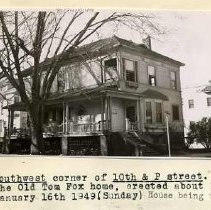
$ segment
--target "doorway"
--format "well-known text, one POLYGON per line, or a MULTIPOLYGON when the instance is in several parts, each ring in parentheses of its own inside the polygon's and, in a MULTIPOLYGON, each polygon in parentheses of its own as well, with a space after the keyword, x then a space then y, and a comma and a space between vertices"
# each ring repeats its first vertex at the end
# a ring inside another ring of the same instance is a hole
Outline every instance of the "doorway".
POLYGON ((136 111, 135 106, 127 106, 126 109, 126 118, 131 122, 136 122, 136 111))

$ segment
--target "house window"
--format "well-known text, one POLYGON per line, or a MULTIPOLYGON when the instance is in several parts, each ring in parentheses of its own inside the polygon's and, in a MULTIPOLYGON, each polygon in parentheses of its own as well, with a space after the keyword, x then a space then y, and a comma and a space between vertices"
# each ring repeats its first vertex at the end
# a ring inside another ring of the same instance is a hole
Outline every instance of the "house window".
POLYGON ((137 82, 137 61, 127 60, 129 59, 123 59, 123 62, 125 78, 126 81, 137 82))
POLYGON ((117 59, 115 58, 107 60, 104 62, 105 68, 105 81, 107 81, 112 80, 110 81, 117 79, 117 59))
POLYGON ((195 100, 191 99, 187 101, 189 102, 188 103, 189 109, 194 108, 194 101, 195 100))
POLYGON ((60 70, 57 75, 57 89, 59 92, 63 92, 65 89, 65 82, 64 71, 62 70, 60 70))
POLYGON ((155 68, 152 66, 148 66, 148 76, 149 84, 152 86, 156 86, 156 81, 155 68))
POLYGON ((151 102, 146 102, 146 123, 152 123, 152 107, 151 102))
POLYGON ((162 104, 160 102, 156 102, 156 122, 158 123, 162 123, 162 104))
POLYGON ((177 105, 172 105, 172 120, 174 121, 178 121, 179 119, 179 106, 177 105))
POLYGON ((176 72, 175 71, 171 71, 170 74, 170 86, 172 89, 176 89, 176 72))
POLYGON ((207 100, 207 106, 211 106, 211 97, 208 97, 207 100))

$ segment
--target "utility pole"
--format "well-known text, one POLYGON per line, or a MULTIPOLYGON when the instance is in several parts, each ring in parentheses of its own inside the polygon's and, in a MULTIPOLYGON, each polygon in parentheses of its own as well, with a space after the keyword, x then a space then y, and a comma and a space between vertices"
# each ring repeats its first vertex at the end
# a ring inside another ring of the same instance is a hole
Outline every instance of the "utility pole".
POLYGON ((169 127, 169 120, 168 116, 169 118, 169 114, 170 113, 166 112, 166 127, 167 137, 168 147, 168 151, 169 157, 171 157, 171 153, 170 142, 169 127))

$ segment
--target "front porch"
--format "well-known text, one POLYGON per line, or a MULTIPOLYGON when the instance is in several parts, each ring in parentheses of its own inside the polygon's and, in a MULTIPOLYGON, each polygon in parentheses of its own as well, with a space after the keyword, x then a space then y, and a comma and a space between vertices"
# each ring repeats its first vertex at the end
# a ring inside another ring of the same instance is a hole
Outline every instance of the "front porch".
MULTIPOLYGON (((145 99, 139 94, 132 93, 115 90, 104 90, 97 92, 90 91, 90 93, 84 93, 73 97, 65 93, 65 96, 58 96, 50 100, 45 104, 45 108, 43 126, 43 136, 45 141, 50 145, 54 138, 60 141, 54 144, 61 149, 60 154, 70 155, 73 154, 82 154, 82 149, 84 154, 107 154, 107 144, 113 142, 119 148, 118 139, 115 139, 115 133, 126 133, 135 132, 150 135, 151 133, 157 135, 155 141, 156 144, 161 144, 162 136, 166 131, 165 121, 163 120, 159 123, 155 123, 154 120, 147 122, 146 119, 146 114, 145 99), (114 136, 111 140, 110 136, 112 135, 114 136)), ((23 123, 27 127, 21 128, 12 128, 12 120, 15 109, 10 108, 10 125, 8 135, 10 139, 22 139, 26 138, 30 140, 30 127, 29 123, 23 123)), ((121 144, 125 144, 124 140, 121 144)))

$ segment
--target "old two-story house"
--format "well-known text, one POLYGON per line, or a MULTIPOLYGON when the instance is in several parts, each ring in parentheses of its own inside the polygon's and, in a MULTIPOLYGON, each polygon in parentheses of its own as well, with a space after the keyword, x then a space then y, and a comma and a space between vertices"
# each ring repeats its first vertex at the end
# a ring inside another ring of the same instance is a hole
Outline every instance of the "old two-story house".
MULTIPOLYGON (((168 116, 170 131, 170 140, 172 146, 181 145, 183 141, 183 121, 180 76, 180 67, 185 64, 158 53, 152 50, 150 45, 139 44, 114 36, 113 37, 100 40, 80 47, 76 50, 75 55, 70 57, 64 64, 57 76, 52 87, 52 93, 46 104, 44 137, 54 137, 59 139, 61 147, 61 153, 71 155, 143 155, 146 151, 148 147, 158 147, 163 148, 167 145, 165 120, 168 116)), ((24 110, 20 103, 9 106, 10 111, 19 110, 24 110)))

